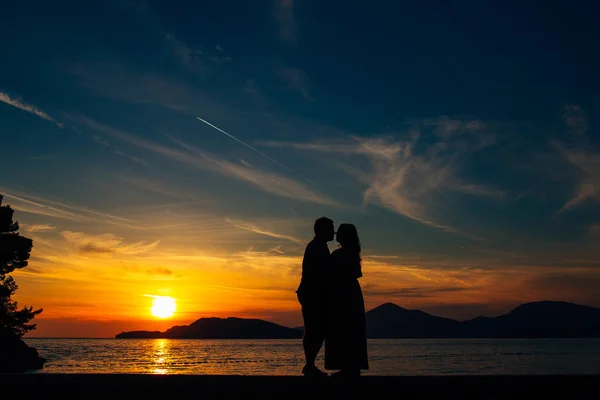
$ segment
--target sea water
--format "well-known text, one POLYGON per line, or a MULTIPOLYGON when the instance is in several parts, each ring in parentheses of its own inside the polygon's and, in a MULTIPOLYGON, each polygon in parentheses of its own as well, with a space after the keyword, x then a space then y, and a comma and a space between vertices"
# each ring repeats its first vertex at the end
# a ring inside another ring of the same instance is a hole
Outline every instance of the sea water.
MULTIPOLYGON (((27 338, 26 342, 37 349, 40 355, 48 360, 45 367, 35 373, 125 373, 148 374, 217 374, 240 375, 299 375, 304 362, 301 340, 212 340, 190 339, 47 339, 27 338)), ((441 375, 496 374, 600 374, 600 339, 395 339, 391 340, 369 339, 368 346, 370 369, 363 375, 441 375)), ((317 366, 323 368, 323 350, 317 360, 317 366)))

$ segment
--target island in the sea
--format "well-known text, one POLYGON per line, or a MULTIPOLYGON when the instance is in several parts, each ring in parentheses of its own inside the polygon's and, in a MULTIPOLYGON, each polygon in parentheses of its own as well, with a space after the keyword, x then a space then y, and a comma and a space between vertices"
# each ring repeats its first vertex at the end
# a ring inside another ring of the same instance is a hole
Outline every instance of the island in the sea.
POLYGON ((301 338, 303 334, 302 330, 283 326, 270 322, 258 319, 247 319, 231 317, 229 318, 201 318, 189 325, 175 326, 164 332, 154 331, 138 331, 126 332, 116 335, 116 338, 175 338, 198 339, 286 339, 301 338))
MULTIPOLYGON (((508 313, 497 317, 478 317, 464 322, 429 314, 419 310, 409 310, 392 303, 386 303, 366 312, 368 338, 398 338, 600 338, 600 308, 593 307, 558 301, 541 301, 520 305, 508 313)), ((301 338, 303 334, 302 328, 292 328, 259 319, 231 318, 202 318, 189 325, 175 326, 164 332, 154 331, 132 331, 119 333, 115 338, 178 338, 201 339, 292 339, 301 338)))

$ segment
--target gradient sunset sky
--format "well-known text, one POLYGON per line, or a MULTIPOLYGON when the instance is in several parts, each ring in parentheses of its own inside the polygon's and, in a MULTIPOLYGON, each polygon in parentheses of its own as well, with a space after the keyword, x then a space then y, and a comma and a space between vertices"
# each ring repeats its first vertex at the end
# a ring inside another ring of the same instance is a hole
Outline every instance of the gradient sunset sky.
POLYGON ((23 234, 35 240, 29 267, 14 273, 19 304, 44 308, 33 336, 110 337, 124 330, 163 329, 209 316, 257 317, 293 327, 303 324, 296 296, 304 247, 312 237, 312 224, 319 215, 356 224, 363 246, 363 288, 367 310, 386 302, 458 319, 501 314, 526 301, 562 300, 600 307, 600 146, 597 124, 600 119, 600 70, 598 8, 595 2, 534 2, 464 1, 375 2, 298 0, 181 2, 177 1, 53 2, 8 0, 0 6, 0 155, 0 192, 15 210, 23 234), (178 310, 173 318, 158 321, 149 312, 153 296, 175 297, 178 310), (197 116, 222 129, 233 138, 200 121, 197 116))

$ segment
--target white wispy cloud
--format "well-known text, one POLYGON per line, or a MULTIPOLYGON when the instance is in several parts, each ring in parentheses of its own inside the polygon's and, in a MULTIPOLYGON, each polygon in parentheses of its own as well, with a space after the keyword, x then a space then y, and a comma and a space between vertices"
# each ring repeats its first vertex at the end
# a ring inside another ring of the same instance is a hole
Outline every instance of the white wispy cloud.
POLYGON ((74 247, 79 251, 85 253, 105 254, 116 253, 126 255, 134 255, 148 252, 154 249, 159 243, 159 241, 149 243, 141 241, 129 244, 125 244, 122 238, 118 237, 113 234, 90 235, 83 232, 63 231, 61 234, 68 244, 74 247))
POLYGON ((130 154, 129 158, 133 161, 147 168, 152 168, 149 163, 144 160, 144 159, 134 156, 131 156, 130 154))
POLYGON ((294 0, 275 0, 273 9, 272 10, 272 14, 278 25, 281 38, 290 44, 297 44, 297 26, 294 13, 294 0))
POLYGON ((381 140, 367 140, 362 145, 372 164, 373 170, 372 180, 364 195, 364 201, 369 202, 376 202, 398 213, 420 222, 449 231, 455 230, 437 222, 428 214, 429 210, 427 205, 453 176, 453 167, 450 163, 446 165, 438 157, 417 156, 412 153, 414 143, 391 144, 381 140), (390 149, 395 149, 391 153, 390 149))
POLYGON ((293 236, 277 233, 270 230, 262 228, 254 224, 244 221, 238 220, 226 219, 226 221, 230 223, 234 226, 241 229, 263 235, 279 239, 283 239, 288 240, 301 245, 306 244, 301 240, 293 236))
POLYGON ((501 191, 474 183, 466 182, 458 176, 459 159, 465 154, 493 144, 493 136, 485 128, 484 124, 476 120, 453 120, 443 117, 438 119, 430 119, 417 123, 409 129, 408 139, 399 139, 392 137, 383 137, 368 139, 358 137, 334 142, 306 143, 294 143, 268 142, 264 145, 288 147, 299 149, 365 157, 370 161, 370 169, 365 171, 355 167, 348 171, 367 187, 364 193, 364 203, 377 203, 404 216, 431 226, 454 232, 459 231, 440 222, 438 216, 443 205, 444 193, 451 191, 470 195, 500 198, 505 194, 501 191), (433 129, 434 141, 426 146, 419 143, 422 128, 433 129))
POLYGON ((35 195, 27 194, 0 187, 0 193, 4 195, 10 205, 16 210, 34 214, 75 221, 88 221, 97 220, 104 221, 116 224, 132 222, 132 220, 111 214, 90 209, 40 197, 35 195))
POLYGON ((242 181, 271 194, 302 201, 335 206, 340 204, 320 194, 311 188, 292 179, 277 173, 248 167, 223 160, 195 147, 174 138, 170 138, 185 150, 184 151, 148 141, 131 134, 99 123, 81 116, 78 121, 99 132, 128 142, 136 146, 162 155, 179 162, 195 167, 219 173, 242 181))
POLYGON ((0 91, 0 101, 22 110, 33 114, 40 118, 44 119, 53 123, 62 129, 63 124, 57 122, 49 115, 41 110, 37 107, 33 105, 23 102, 20 98, 12 97, 6 93, 0 91))
POLYGON ((572 196, 566 202, 559 212, 563 212, 590 200, 600 201, 600 153, 593 150, 587 143, 587 132, 589 124, 588 118, 584 109, 578 105, 568 104, 564 107, 562 115, 565 126, 571 136, 575 137, 577 145, 569 148, 561 144, 556 143, 556 146, 565 154, 566 158, 579 172, 580 180, 572 196))
POLYGON ((220 159, 214 157, 195 147, 173 138, 170 138, 176 143, 197 156, 210 162, 204 166, 206 168, 220 173, 250 183, 266 192, 280 196, 319 204, 334 206, 340 206, 339 203, 320 194, 309 187, 283 175, 265 170, 244 166, 220 159))
POLYGON ((251 164, 246 161, 242 159, 239 159, 240 162, 244 165, 249 168, 253 168, 251 164))
POLYGON ((34 224, 32 225, 28 225, 24 227, 25 230, 32 233, 45 232, 47 232, 55 230, 55 227, 50 225, 44 224, 34 224))
POLYGON ((41 215, 51 217, 76 221, 90 221, 90 217, 81 213, 72 212, 60 207, 44 203, 43 201, 37 200, 33 200, 12 194, 5 190, 2 190, 2 193, 10 202, 11 207, 16 210, 32 214, 41 215))
POLYGON ((566 154, 567 158, 579 171, 581 179, 572 197, 566 202, 561 211, 565 211, 583 203, 588 200, 593 200, 600 201, 600 153, 588 151, 581 149, 576 150, 566 150, 566 154))
POLYGON ((317 100, 309 93, 308 85, 309 87, 309 78, 307 74, 303 71, 299 69, 293 68, 284 68, 277 71, 278 78, 290 89, 298 92, 308 101, 312 102, 317 100))
POLYGON ((333 206, 341 206, 338 202, 318 193, 309 187, 283 175, 263 170, 253 168, 249 168, 223 160, 218 161, 213 162, 219 167, 217 171, 229 176, 251 183, 264 191, 280 196, 318 204, 333 206))
POLYGON ((119 155, 127 158, 134 162, 139 164, 147 168, 152 169, 151 165, 146 161, 143 159, 139 157, 129 155, 119 150, 115 150, 115 153, 119 155))

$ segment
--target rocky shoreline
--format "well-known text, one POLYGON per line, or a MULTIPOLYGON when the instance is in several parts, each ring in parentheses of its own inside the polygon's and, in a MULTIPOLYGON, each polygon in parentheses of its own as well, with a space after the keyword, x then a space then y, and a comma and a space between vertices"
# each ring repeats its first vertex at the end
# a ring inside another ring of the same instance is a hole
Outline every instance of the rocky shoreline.
POLYGON ((0 373, 20 373, 42 369, 47 359, 40 357, 36 349, 27 345, 22 339, 12 335, 3 335, 0 339, 0 373))

